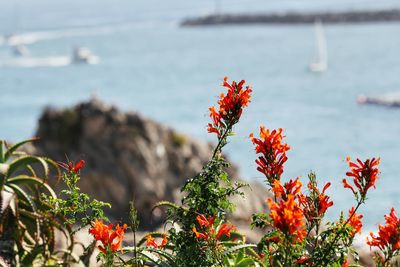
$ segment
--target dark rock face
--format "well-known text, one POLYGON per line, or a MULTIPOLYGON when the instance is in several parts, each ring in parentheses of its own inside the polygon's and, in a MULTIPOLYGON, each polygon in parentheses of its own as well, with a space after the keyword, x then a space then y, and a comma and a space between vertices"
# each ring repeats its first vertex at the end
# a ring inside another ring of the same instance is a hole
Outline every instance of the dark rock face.
MULTIPOLYGON (((113 208, 107 214, 117 220, 126 218, 128 214, 128 201, 135 200, 142 227, 151 228, 162 222, 156 211, 152 216, 151 209, 155 203, 162 200, 177 202, 181 199, 180 188, 186 180, 198 173, 211 156, 213 146, 192 139, 171 129, 146 118, 137 113, 122 113, 114 107, 106 106, 98 100, 94 99, 89 102, 80 104, 74 107, 61 110, 47 108, 40 119, 37 135, 42 140, 34 145, 36 154, 43 155, 59 161, 66 161, 66 155, 72 160, 84 159, 86 164, 79 184, 83 192, 91 194, 94 198, 111 203, 113 208)), ((252 212, 261 212, 260 208, 265 208, 265 196, 245 200, 240 198, 236 200, 242 213, 236 217, 241 220, 249 220, 252 212)), ((237 177, 235 167, 231 177, 237 177)))
POLYGON ((184 20, 181 24, 183 26, 196 26, 219 25, 242 24, 306 24, 313 23, 316 21, 321 21, 324 23, 360 23, 377 22, 400 21, 400 10, 380 10, 376 11, 360 11, 338 12, 305 13, 268 14, 232 14, 212 15, 184 20))

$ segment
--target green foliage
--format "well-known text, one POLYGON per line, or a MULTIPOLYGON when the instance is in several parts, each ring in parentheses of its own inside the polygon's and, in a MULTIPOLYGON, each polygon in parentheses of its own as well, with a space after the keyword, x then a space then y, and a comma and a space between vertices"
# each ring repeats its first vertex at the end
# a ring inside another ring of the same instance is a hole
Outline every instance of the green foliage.
POLYGON ((92 200, 88 194, 80 192, 80 188, 76 185, 80 179, 79 172, 70 171, 63 173, 63 180, 68 189, 61 190, 60 195, 64 199, 43 195, 43 200, 52 208, 51 212, 57 215, 64 216, 66 225, 72 225, 77 222, 81 223, 81 227, 84 227, 90 224, 96 219, 101 219, 106 220, 103 209, 106 207, 111 207, 110 203, 105 203, 96 199, 92 200))
POLYGON ((0 140, 0 216, 0 242, 8 242, 9 246, 8 249, 13 258, 11 261, 14 264, 21 264, 25 267, 28 263, 35 262, 44 265, 63 262, 71 257, 72 244, 64 251, 55 251, 55 231, 60 230, 70 242, 72 238, 70 229, 62 224, 64 220, 63 216, 52 215, 47 213, 50 207, 47 203, 42 202, 40 197, 42 194, 56 199, 56 195, 52 188, 46 183, 49 177, 51 167, 59 174, 59 169, 56 163, 51 160, 46 158, 29 155, 18 150, 22 145, 36 140, 32 139, 15 144, 9 148, 4 140, 0 140))

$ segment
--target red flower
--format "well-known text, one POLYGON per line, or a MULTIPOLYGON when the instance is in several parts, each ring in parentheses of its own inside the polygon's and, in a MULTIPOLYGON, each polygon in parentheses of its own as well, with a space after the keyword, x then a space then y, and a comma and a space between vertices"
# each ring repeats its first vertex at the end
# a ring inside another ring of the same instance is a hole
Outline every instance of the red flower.
POLYGON ((308 187, 312 193, 308 196, 302 195, 300 197, 300 202, 303 208, 304 214, 308 221, 312 221, 317 219, 321 219, 326 212, 328 208, 333 205, 333 201, 329 201, 329 197, 324 192, 330 187, 331 183, 329 181, 323 188, 321 193, 315 184, 309 182, 308 187))
POLYGON ((238 83, 234 81, 230 84, 228 82, 226 77, 224 78, 223 87, 227 88, 228 90, 226 95, 222 93, 218 102, 219 107, 217 111, 214 106, 209 108, 211 118, 213 122, 208 124, 208 132, 212 133, 213 132, 217 134, 220 139, 222 130, 223 130, 229 127, 238 122, 241 116, 244 107, 246 107, 250 101, 251 93, 252 91, 248 85, 245 90, 243 87, 245 81, 243 80, 238 83))
POLYGON ((345 259, 342 265, 342 267, 348 267, 348 263, 347 259, 345 259))
POLYGON ((93 235, 96 240, 101 242, 103 246, 99 245, 98 247, 101 252, 105 253, 109 250, 116 252, 120 248, 122 251, 121 244, 124 236, 124 232, 127 227, 126 223, 122 227, 117 224, 114 231, 112 230, 113 226, 112 224, 106 225, 101 221, 96 220, 94 224, 89 230, 89 233, 93 235))
POLYGON ((392 208, 389 215, 385 215, 386 225, 382 226, 383 225, 378 225, 378 234, 376 237, 371 231, 370 235, 371 239, 367 238, 367 244, 372 247, 372 246, 377 247, 382 250, 388 250, 391 254, 395 251, 400 249, 400 222, 397 214, 394 208, 392 208))
POLYGON ((155 240, 151 234, 148 234, 146 237, 146 247, 153 247, 157 249, 158 248, 162 248, 166 246, 168 241, 167 242, 167 237, 165 232, 163 235, 163 238, 159 246, 155 241, 155 240))
POLYGON ((231 224, 222 224, 219 229, 217 233, 217 239, 220 239, 223 235, 227 235, 225 236, 230 237, 230 234, 231 230, 235 227, 231 224))
POLYGON ((60 162, 58 162, 58 165, 67 171, 75 173, 77 173, 84 167, 85 163, 85 161, 84 160, 80 160, 76 164, 72 163, 74 162, 68 161, 68 163, 60 162))
POLYGON ((287 160, 286 152, 291 148, 287 144, 282 142, 284 137, 282 134, 283 129, 273 130, 271 131, 262 126, 260 128, 260 139, 255 138, 253 134, 250 134, 250 138, 253 143, 256 147, 256 154, 261 154, 256 161, 257 165, 258 165, 257 170, 265 175, 271 186, 274 179, 279 180, 283 172, 283 165, 287 160))
POLYGON ((359 159, 357 159, 357 162, 351 162, 348 156, 347 159, 350 169, 351 170, 345 174, 349 177, 353 177, 353 181, 354 185, 356 189, 353 186, 348 183, 346 179, 342 180, 344 188, 348 188, 352 190, 353 194, 357 194, 356 190, 357 189, 363 199, 370 187, 375 187, 375 183, 378 178, 379 170, 377 167, 380 163, 380 159, 378 158, 367 159, 364 163, 359 159))
POLYGON ((269 205, 270 209, 270 216, 273 222, 273 226, 280 230, 282 232, 289 235, 293 236, 295 241, 301 242, 304 238, 306 236, 306 232, 304 228, 304 215, 303 211, 295 200, 295 196, 292 194, 288 194, 286 200, 281 200, 278 202, 274 202, 270 197, 267 201, 269 205))
POLYGON ((205 233, 198 232, 196 228, 197 227, 194 227, 192 228, 193 234, 194 232, 197 240, 201 239, 208 240, 209 236, 205 233))
POLYGON ((203 227, 203 226, 207 228, 213 225, 214 223, 214 221, 216 217, 215 214, 212 218, 211 216, 207 219, 204 215, 200 214, 196 217, 196 219, 199 225, 203 227))
POLYGON ((301 190, 302 184, 298 177, 294 180, 290 179, 290 181, 285 183, 284 186, 281 185, 279 180, 274 179, 273 183, 273 187, 272 190, 276 198, 280 198, 287 199, 288 194, 289 195, 293 195, 297 198, 298 197, 301 190))
POLYGON ((355 234, 360 233, 363 225, 361 220, 363 217, 363 215, 358 215, 360 214, 355 213, 355 209, 353 206, 349 211, 349 219, 348 223, 352 228, 351 236, 352 234, 353 238, 355 234))
POLYGON ((211 237, 215 237, 218 241, 223 235, 230 237, 230 233, 234 226, 230 224, 221 224, 218 229, 217 234, 215 231, 214 226, 214 222, 216 218, 216 215, 208 217, 208 220, 204 215, 200 214, 196 217, 196 219, 200 227, 201 227, 205 230, 202 232, 197 231, 196 227, 192 227, 192 231, 195 235, 197 240, 202 239, 207 240, 211 237))

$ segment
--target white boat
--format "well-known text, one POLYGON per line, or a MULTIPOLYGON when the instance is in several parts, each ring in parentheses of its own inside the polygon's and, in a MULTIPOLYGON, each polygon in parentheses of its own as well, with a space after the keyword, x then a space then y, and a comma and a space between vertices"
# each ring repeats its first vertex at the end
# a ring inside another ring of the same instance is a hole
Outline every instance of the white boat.
POLYGON ((75 63, 93 64, 97 64, 99 62, 99 58, 95 55, 92 52, 92 51, 85 47, 78 47, 74 49, 72 58, 72 62, 75 63))
POLYGON ((313 72, 317 72, 321 73, 326 71, 328 67, 328 62, 327 47, 325 35, 321 21, 316 21, 315 24, 315 51, 314 60, 309 65, 309 70, 313 72))

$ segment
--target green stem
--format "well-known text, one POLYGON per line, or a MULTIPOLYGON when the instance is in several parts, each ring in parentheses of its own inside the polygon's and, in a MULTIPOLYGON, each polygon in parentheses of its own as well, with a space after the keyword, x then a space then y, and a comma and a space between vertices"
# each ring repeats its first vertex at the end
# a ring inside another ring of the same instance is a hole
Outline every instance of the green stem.
MULTIPOLYGON (((337 240, 339 237, 338 231, 336 231, 335 234, 335 236, 333 240, 330 244, 330 245, 327 250, 325 254, 324 252, 324 257, 321 259, 324 260, 331 255, 331 251, 334 245, 336 244, 337 240)), ((356 206, 356 207, 353 212, 346 221, 343 225, 342 228, 343 228, 349 223, 352 218, 356 213, 356 212, 360 206, 363 202, 363 198, 361 198, 361 199, 356 206)), ((323 260, 322 262, 324 262, 323 260)))
POLYGON ((225 129, 225 130, 223 134, 219 139, 219 141, 215 149, 214 150, 212 157, 213 160, 217 154, 221 149, 223 146, 223 142, 226 141, 227 136, 229 132, 230 132, 232 128, 234 123, 230 122, 225 129))

